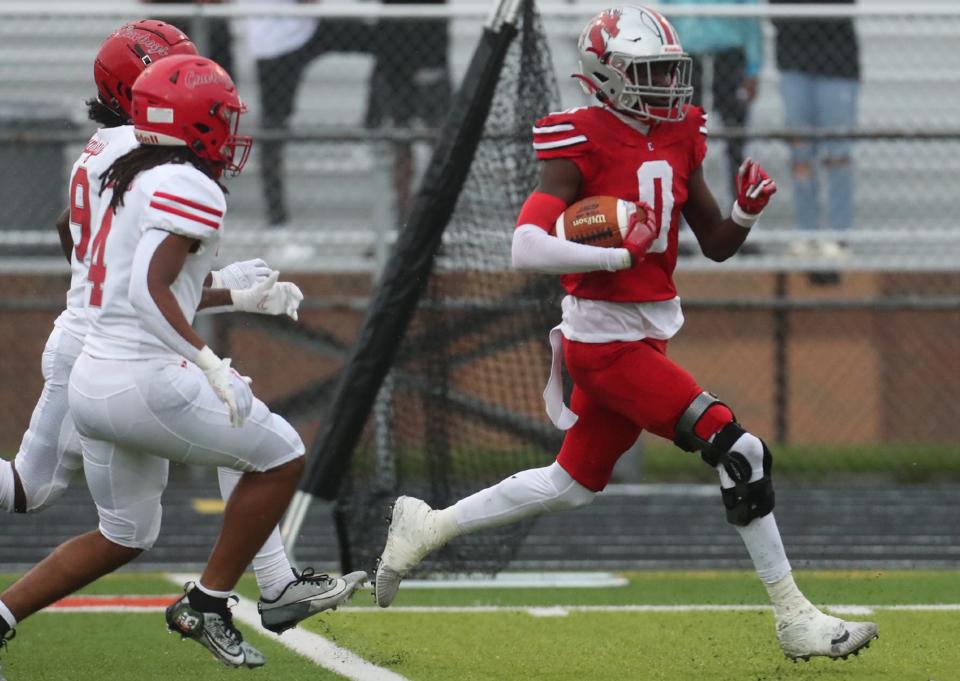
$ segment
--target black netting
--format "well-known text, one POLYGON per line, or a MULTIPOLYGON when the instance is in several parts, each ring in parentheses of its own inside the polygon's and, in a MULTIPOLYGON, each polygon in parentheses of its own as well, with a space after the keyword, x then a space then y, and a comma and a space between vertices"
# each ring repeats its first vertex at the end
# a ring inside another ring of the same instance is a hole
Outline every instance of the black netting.
MULTIPOLYGON (((370 567, 383 545, 387 507, 398 494, 411 494, 441 508, 522 468, 548 464, 555 454, 560 435, 546 423, 540 396, 550 361, 545 339, 558 314, 559 288, 554 277, 522 275, 509 269, 511 227, 523 201, 536 182, 537 168, 532 148, 532 122, 558 105, 556 82, 540 22, 532 13, 526 16, 505 60, 484 131, 434 265, 432 277, 410 325, 396 361, 380 393, 337 504, 341 535, 353 566, 370 567)), ((460 538, 425 562, 424 570, 493 572, 505 566, 529 527, 522 524, 460 538)))

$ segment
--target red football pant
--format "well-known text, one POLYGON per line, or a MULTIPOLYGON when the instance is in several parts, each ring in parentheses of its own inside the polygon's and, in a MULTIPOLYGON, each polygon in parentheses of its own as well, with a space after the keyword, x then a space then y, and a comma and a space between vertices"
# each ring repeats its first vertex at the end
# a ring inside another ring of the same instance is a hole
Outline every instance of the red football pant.
MULTIPOLYGON (((563 339, 566 367, 575 383, 570 407, 580 417, 566 435, 557 461, 578 483, 594 491, 600 491, 607 485, 616 461, 636 440, 644 429, 672 441, 676 422, 702 390, 692 376, 666 356, 666 341, 653 339, 632 342, 584 343, 563 339)), ((733 418, 731 412, 720 404, 706 412, 695 429, 706 440, 733 418)))

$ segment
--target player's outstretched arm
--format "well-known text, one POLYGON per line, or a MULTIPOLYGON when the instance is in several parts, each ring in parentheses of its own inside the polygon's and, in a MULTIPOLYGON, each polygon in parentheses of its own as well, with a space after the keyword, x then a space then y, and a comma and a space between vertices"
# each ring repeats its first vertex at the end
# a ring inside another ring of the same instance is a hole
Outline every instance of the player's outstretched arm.
POLYGON ((203 285, 217 289, 247 289, 270 277, 273 270, 263 259, 257 258, 249 260, 234 262, 219 270, 211 270, 203 285))
POLYGON ((57 219, 55 223, 58 233, 62 251, 68 263, 70 263, 74 244, 70 230, 69 221, 69 209, 65 209, 57 219))
POLYGON ((297 321, 299 306, 303 299, 302 291, 292 282, 277 282, 279 273, 272 270, 263 259, 255 259, 231 264, 221 270, 213 271, 208 275, 197 311, 206 314, 233 311, 241 311, 271 315, 285 314, 297 321))
POLYGON ((738 195, 729 218, 724 218, 713 194, 706 183, 701 167, 691 175, 688 184, 689 198, 684 210, 684 216, 694 233, 705 256, 719 262, 727 259, 737 252, 777 188, 775 184, 757 162, 747 158, 738 172, 737 183, 738 195))

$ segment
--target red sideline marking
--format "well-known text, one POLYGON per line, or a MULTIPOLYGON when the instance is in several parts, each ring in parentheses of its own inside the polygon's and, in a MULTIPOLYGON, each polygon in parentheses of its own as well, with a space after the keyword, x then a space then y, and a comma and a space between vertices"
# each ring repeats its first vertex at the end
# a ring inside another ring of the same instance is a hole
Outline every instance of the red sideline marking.
POLYGON ((113 608, 164 608, 179 598, 179 595, 156 596, 137 596, 74 596, 63 599, 55 603, 51 608, 102 608, 106 607, 113 608))

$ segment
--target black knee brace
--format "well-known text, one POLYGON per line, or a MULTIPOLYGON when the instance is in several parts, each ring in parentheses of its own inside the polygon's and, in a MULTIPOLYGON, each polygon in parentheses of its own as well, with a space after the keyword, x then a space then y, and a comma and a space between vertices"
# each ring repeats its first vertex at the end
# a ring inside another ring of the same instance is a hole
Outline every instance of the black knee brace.
POLYGON ((721 464, 734 483, 734 488, 721 489, 728 522, 740 526, 745 526, 754 519, 762 517, 773 511, 775 504, 775 495, 772 482, 772 456, 766 444, 759 438, 752 436, 762 446, 762 456, 763 478, 749 483, 753 470, 751 463, 743 453, 733 449, 734 445, 746 432, 738 423, 732 422, 725 426, 701 452, 701 457, 711 468, 721 464))

